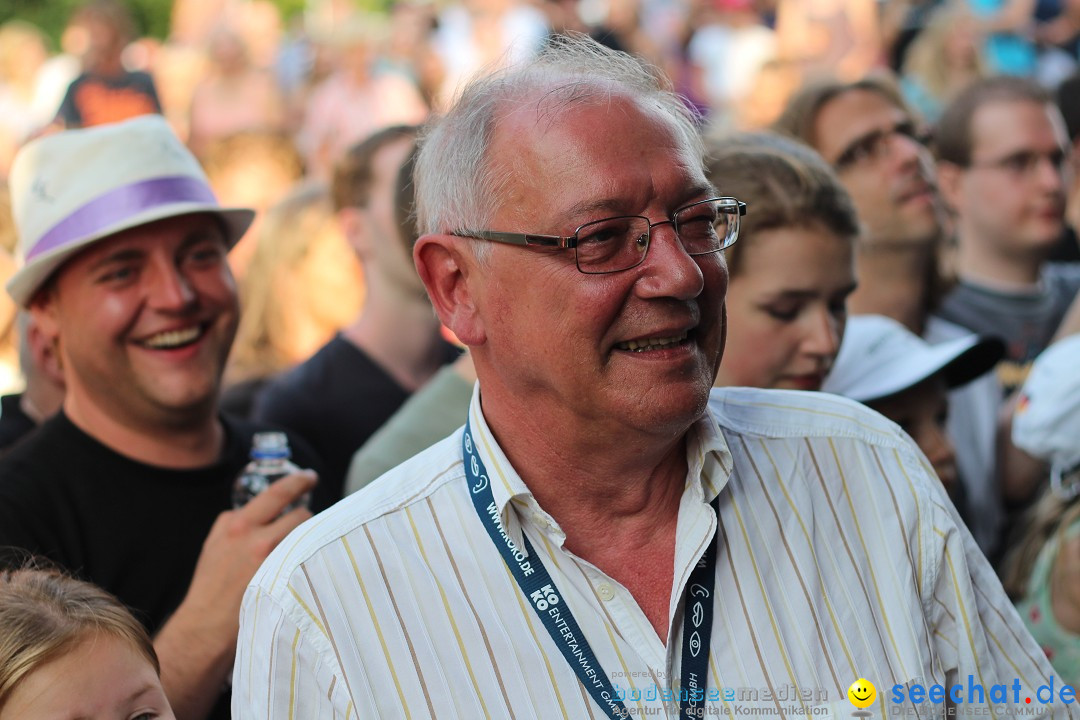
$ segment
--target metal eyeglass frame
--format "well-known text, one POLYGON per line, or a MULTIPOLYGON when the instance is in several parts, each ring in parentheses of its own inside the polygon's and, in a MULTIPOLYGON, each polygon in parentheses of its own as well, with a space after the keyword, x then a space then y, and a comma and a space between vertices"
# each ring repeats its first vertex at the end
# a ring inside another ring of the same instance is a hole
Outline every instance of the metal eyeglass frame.
POLYGON ((732 197, 723 196, 710 198, 692 203, 677 209, 670 218, 655 222, 644 216, 629 215, 608 217, 588 222, 577 227, 571 236, 563 236, 484 230, 464 230, 453 232, 453 235, 520 246, 534 246, 552 249, 575 249, 575 263, 579 271, 585 274, 608 274, 631 269, 641 264, 644 260, 651 245, 651 234, 654 227, 671 223, 678 237, 677 217, 684 211, 705 203, 721 202, 719 209, 722 214, 733 215, 735 219, 733 230, 729 232, 721 242, 720 247, 701 252, 687 253, 692 256, 709 254, 729 248, 738 238, 740 228, 739 218, 746 215, 747 204, 732 197), (648 223, 647 245, 636 262, 632 265, 614 270, 593 271, 582 268, 576 251, 578 243, 578 235, 582 230, 594 225, 621 219, 640 219, 648 223))

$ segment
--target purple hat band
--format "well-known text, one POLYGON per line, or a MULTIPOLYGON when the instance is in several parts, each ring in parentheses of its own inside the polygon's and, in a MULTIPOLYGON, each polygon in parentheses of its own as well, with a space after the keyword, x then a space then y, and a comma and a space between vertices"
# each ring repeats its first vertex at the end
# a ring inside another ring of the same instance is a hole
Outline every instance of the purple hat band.
POLYGON ((101 232, 128 218, 164 205, 179 203, 199 203, 217 205, 216 198, 205 182, 188 176, 171 176, 145 180, 119 187, 92 200, 77 209, 47 231, 26 256, 27 263, 40 255, 101 232))

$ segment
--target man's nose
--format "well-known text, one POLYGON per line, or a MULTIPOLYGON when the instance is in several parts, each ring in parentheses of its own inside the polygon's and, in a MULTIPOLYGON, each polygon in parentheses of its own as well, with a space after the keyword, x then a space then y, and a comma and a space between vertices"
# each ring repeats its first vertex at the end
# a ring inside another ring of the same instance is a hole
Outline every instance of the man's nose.
POLYGON ((646 271, 642 287, 645 294, 660 297, 669 297, 681 300, 690 300, 699 296, 704 290, 704 273, 695 258, 689 255, 676 235, 672 222, 668 220, 652 225, 649 251, 644 263, 646 271))
POLYGON ((1037 161, 1034 172, 1041 187, 1049 192, 1062 192, 1066 183, 1065 177, 1068 171, 1066 161, 1059 162, 1052 155, 1040 155, 1037 161))
POLYGON ((189 278, 170 261, 160 260, 153 263, 154 270, 148 279, 149 285, 147 293, 153 307, 166 310, 182 310, 191 306, 197 297, 189 278))
POLYGON ((901 132, 895 132, 890 135, 889 142, 890 156, 893 162, 904 167, 932 167, 932 160, 929 149, 918 139, 901 132))

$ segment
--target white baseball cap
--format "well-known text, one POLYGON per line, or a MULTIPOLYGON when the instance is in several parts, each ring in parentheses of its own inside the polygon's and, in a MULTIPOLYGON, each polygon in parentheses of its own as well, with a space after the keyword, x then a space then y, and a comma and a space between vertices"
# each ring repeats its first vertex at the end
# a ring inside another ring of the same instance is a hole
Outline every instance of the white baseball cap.
POLYGON ((848 319, 840 349, 832 369, 823 384, 822 391, 838 394, 864 403, 886 398, 913 387, 941 371, 949 389, 963 385, 991 370, 1006 352, 1003 342, 997 339, 971 335, 938 344, 930 344, 893 319, 876 315, 856 315, 848 319))
POLYGON ((1067 499, 1080 493, 1080 484, 1062 489, 1062 477, 1077 469, 1080 464, 1080 335, 1072 335, 1052 344, 1037 357, 1022 388, 1014 415, 1012 437, 1015 445, 1032 455, 1050 462, 1052 489, 1067 499))
POLYGON ((160 115, 145 115, 124 122, 62 132, 36 139, 22 148, 14 159, 9 180, 13 213, 18 232, 21 267, 7 283, 7 290, 18 305, 26 307, 42 284, 67 260, 93 242, 131 228, 167 218, 196 213, 212 213, 221 219, 229 248, 240 239, 251 223, 255 213, 248 209, 220 207, 199 164, 160 115))

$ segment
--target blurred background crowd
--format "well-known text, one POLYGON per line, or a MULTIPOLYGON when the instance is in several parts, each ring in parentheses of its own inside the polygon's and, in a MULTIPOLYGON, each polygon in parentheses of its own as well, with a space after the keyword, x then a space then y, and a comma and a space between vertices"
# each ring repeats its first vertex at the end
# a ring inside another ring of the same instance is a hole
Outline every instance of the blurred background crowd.
MULTIPOLYGON (((350 0, 177 0, 173 2, 17 3, 0 3, 0 181, 5 178, 16 149, 29 138, 62 127, 87 126, 159 110, 205 166, 221 204, 256 208, 259 219, 230 259, 248 302, 248 323, 232 356, 231 382, 265 376, 304 360, 356 312, 365 297, 354 258, 328 219, 332 206, 311 185, 328 182, 333 164, 348 147, 385 126, 419 123, 445 105, 470 75, 534 54, 554 33, 584 31, 605 44, 643 56, 663 70, 700 115, 707 132, 763 128, 775 121, 792 93, 820 76, 852 81, 873 73, 896 73, 907 102, 931 125, 951 98, 974 79, 1000 73, 1025 75, 1054 91, 1080 66, 1080 1, 1059 0, 499 0, 367 2, 365 8, 350 0), (274 308, 267 292, 296 284, 287 306, 274 308), (70 86, 83 72, 109 81, 70 86), (327 279, 319 283, 296 282, 306 272, 327 279)), ((22 385, 15 347, 15 309, 5 300, 0 371, 0 388, 8 392, 22 385)), ((16 237, 4 204, 0 204, 0 274, 10 272, 16 237)))
MULTIPOLYGON (((554 33, 583 31, 607 45, 638 54, 664 70, 678 90, 698 110, 708 131, 762 128, 774 121, 793 92, 820 75, 850 82, 876 72, 895 72, 907 101, 930 124, 958 91, 977 78, 1000 73, 1029 76, 1054 91, 1080 66, 1080 1, 1060 0, 502 0, 367 2, 365 8, 350 0, 178 0, 174 2, 0 3, 0 181, 6 177, 15 150, 27 139, 57 127, 88 126, 148 111, 160 111, 203 163, 222 204, 257 208, 259 220, 232 256, 233 270, 252 298, 290 281, 280 271, 298 257, 347 275, 353 258, 330 226, 319 231, 318 215, 331 207, 300 185, 328 181, 333 163, 346 148, 384 126, 419 123, 443 106, 470 75, 535 53, 554 33), (274 255, 251 265, 261 236, 304 238, 290 250, 268 238, 274 255), (270 218, 267 211, 295 190, 293 210, 304 208, 304 217, 270 218), (83 72, 112 79, 105 83, 68 89, 83 72)), ((230 379, 241 380, 282 369, 309 356, 363 303, 363 289, 342 290, 330 280, 299 291, 284 316, 260 315, 261 329, 248 328, 236 349, 230 379)), ((8 391, 21 385, 14 342, 14 307, 4 309, 0 388, 8 391)), ((16 237, 5 207, 0 204, 0 273, 9 272, 16 237)))

